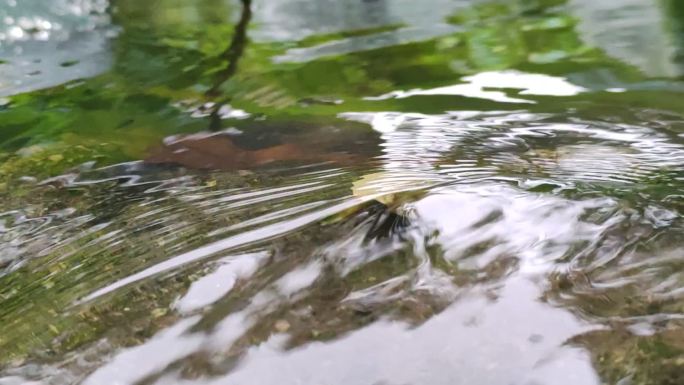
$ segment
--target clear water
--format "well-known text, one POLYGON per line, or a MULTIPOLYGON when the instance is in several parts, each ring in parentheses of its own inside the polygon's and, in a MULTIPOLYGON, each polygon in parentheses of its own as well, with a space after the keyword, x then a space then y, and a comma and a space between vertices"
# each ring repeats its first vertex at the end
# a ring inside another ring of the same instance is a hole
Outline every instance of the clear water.
POLYGON ((253 0, 58 1, 0 0, 0 384, 353 384, 680 385, 684 380, 684 133, 682 61, 684 7, 674 0, 566 1, 253 0))

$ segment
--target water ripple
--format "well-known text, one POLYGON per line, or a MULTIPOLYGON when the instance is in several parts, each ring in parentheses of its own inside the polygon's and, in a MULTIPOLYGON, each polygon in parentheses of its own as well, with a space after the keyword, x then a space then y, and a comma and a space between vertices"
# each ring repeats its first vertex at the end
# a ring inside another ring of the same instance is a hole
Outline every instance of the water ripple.
MULTIPOLYGON (((450 350, 444 365, 471 365, 497 382, 502 374, 520 379, 544 373, 537 363, 543 361, 557 373, 563 361, 584 381, 595 381, 585 350, 563 344, 620 327, 642 336, 660 334, 682 321, 681 214, 681 175, 684 150, 681 141, 639 120, 617 124, 522 111, 480 113, 474 111, 433 115, 395 112, 348 113, 341 116, 376 128, 382 142, 375 155, 341 167, 327 163, 264 167, 250 172, 194 171, 175 166, 135 162, 75 173, 35 184, 36 193, 80 197, 64 200, 60 207, 28 207, 3 213, 2 278, 10 283, 0 290, 1 317, 14 319, 2 326, 0 344, 33 351, 44 340, 79 357, 95 349, 96 361, 47 366, 39 372, 55 371, 88 384, 100 384, 104 378, 130 383, 146 379, 156 383, 231 384, 248 377, 271 382, 263 366, 266 361, 314 379, 323 372, 304 366, 315 355, 340 374, 338 384, 357 379, 342 374, 370 358, 350 359, 349 351, 365 351, 369 340, 382 351, 383 368, 416 362, 415 352, 438 348, 450 350), (498 343, 499 351, 476 348, 493 333, 503 333, 510 342, 539 347, 520 355, 498 343), (14 336, 28 334, 26 318, 47 325, 33 343, 14 336), (375 339, 398 339, 402 353, 395 356, 383 351, 390 348, 375 339), (506 369, 487 372, 488 363, 521 356, 506 369), (524 322, 505 322, 522 308, 529 312, 524 322), (470 343, 479 359, 455 345, 470 343), (202 379, 187 379, 194 370, 204 373, 202 379)), ((447 379, 428 374, 435 364, 422 361, 396 378, 447 384, 447 379)), ((388 379, 392 373, 369 369, 357 378, 388 379)), ((9 372, 26 378, 27 366, 19 364, 9 372)))

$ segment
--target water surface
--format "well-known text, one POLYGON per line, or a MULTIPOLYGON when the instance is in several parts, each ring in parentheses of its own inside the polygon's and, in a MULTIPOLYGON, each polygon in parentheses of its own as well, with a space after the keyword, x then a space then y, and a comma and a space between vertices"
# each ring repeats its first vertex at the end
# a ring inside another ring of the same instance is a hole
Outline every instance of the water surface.
POLYGON ((632 0, 605 2, 574 0, 499 1, 317 0, 115 0, 0 1, 0 384, 360 384, 679 385, 684 378, 684 138, 681 6, 676 1, 632 0))

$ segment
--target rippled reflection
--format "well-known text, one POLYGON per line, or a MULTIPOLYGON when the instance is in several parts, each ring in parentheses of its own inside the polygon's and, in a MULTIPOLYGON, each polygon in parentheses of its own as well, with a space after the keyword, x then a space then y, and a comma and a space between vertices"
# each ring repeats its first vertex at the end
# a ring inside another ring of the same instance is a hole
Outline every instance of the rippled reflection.
POLYGON ((112 64, 112 58, 108 48, 110 40, 116 35, 116 29, 110 26, 109 16, 106 11, 109 4, 107 0, 61 0, 47 3, 39 0, 3 0, 0 10, 0 57, 3 61, 0 79, 0 97, 58 85, 72 80, 94 76, 106 71, 112 64))
MULTIPOLYGON (((682 223, 684 159, 680 82, 639 76, 641 60, 628 69, 606 57, 625 54, 581 45, 598 14, 574 20, 593 6, 583 1, 498 2, 432 1, 429 7, 405 0, 331 1, 280 0, 233 3, 221 0, 173 1, 157 14, 149 3, 120 1, 115 12, 99 1, 59 2, 65 18, 86 19, 87 36, 110 40, 110 11, 120 25, 118 64, 104 76, 42 93, 15 96, 0 108, 11 129, 26 127, 40 134, 50 125, 53 141, 8 135, 0 169, 0 308, 0 384, 499 384, 678 384, 684 376, 684 280, 682 223), (21 113, 41 106, 40 125, 21 113), (60 100, 61 93, 78 92, 78 99, 60 100), (59 121, 62 113, 76 120, 59 121)), ((10 43, 22 47, 44 39, 17 35, 10 43)))
MULTIPOLYGON (((45 278, 3 294, 24 310, 13 314, 49 314, 64 306, 73 320, 102 341, 84 350, 105 349, 94 362, 77 361, 52 368, 65 378, 81 372, 86 384, 152 382, 157 383, 272 383, 285 374, 286 383, 354 382, 369 381, 450 383, 474 376, 490 382, 600 383, 581 343, 570 342, 577 336, 605 332, 607 325, 622 325, 640 335, 670 330, 681 321, 678 234, 681 227, 677 196, 660 197, 650 187, 654 177, 682 168, 681 144, 646 126, 573 121, 553 114, 466 112, 438 115, 387 113, 345 115, 381 130, 383 153, 365 166, 332 168, 328 164, 292 171, 269 182, 277 168, 264 174, 176 174, 179 170, 140 162, 91 171, 63 180, 60 188, 91 196, 92 206, 31 217, 29 213, 6 213, 16 219, 7 230, 15 244, 5 255, 26 255, 7 264, 5 274, 26 266, 45 278), (28 306, 19 299, 59 287, 70 293, 28 306), (116 340, 161 329, 136 347, 118 349, 116 340), (386 218, 404 223, 368 237, 386 218), (624 199, 624 191, 640 190, 641 198, 624 199), (654 257, 648 250, 674 250, 654 257), (41 264, 31 263, 38 246, 41 264), (81 257, 100 255, 96 250, 106 250, 107 258, 81 257), (101 327, 103 315, 113 322, 101 327), (55 271, 61 274, 60 281, 52 282, 55 271), (128 319, 127 325, 118 324, 117 317, 128 319), (88 285, 76 283, 87 275, 88 285)), ((68 344, 76 329, 58 330, 60 344, 68 344)), ((9 372, 25 376, 29 368, 21 366, 9 372)))

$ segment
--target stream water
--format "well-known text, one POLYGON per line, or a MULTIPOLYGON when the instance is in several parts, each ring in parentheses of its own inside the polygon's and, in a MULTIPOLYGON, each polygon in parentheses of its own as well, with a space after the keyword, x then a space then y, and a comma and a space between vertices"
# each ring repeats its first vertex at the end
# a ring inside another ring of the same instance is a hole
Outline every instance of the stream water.
POLYGON ((681 385, 684 381, 684 87, 684 7, 676 0, 501 0, 109 0, 0 0, 0 385, 248 384, 489 385, 681 385))

